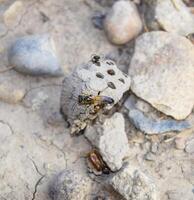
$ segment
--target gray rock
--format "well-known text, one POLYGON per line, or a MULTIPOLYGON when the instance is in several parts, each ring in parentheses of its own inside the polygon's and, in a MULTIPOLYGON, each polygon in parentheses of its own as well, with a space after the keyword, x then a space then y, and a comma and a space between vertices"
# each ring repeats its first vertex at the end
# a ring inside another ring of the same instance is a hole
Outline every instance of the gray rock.
POLYGON ((111 180, 110 181, 110 185, 127 200, 157 200, 157 194, 156 187, 152 179, 139 168, 140 167, 134 166, 129 164, 128 166, 113 176, 111 180))
POLYGON ((138 38, 136 42, 135 52, 130 65, 129 73, 132 77, 132 83, 131 88, 134 93, 139 97, 148 102, 154 107, 160 111, 175 118, 179 120, 186 118, 190 114, 194 104, 194 95, 193 91, 194 85, 194 78, 193 80, 194 72, 194 48, 190 41, 185 38, 181 36, 160 31, 145 33, 138 38))
POLYGON ((50 188, 50 192, 49 193, 52 199, 55 200, 84 200, 88 198, 86 197, 90 191, 91 187, 91 183, 90 179, 87 178, 82 176, 78 173, 75 171, 67 169, 67 170, 62 171, 56 178, 56 179, 54 183, 50 188))
POLYGON ((119 113, 115 113, 111 118, 105 120, 103 124, 96 124, 92 126, 87 127, 86 132, 85 130, 85 135, 88 139, 94 146, 98 148, 104 160, 113 172, 114 171, 118 170, 122 167, 124 158, 126 158, 129 152, 128 139, 125 132, 125 125, 123 115, 119 113))
POLYGON ((187 6, 184 4, 182 0, 158 0, 156 5, 155 12, 155 17, 158 22, 166 31, 180 34, 181 35, 186 36, 189 34, 194 32, 194 17, 187 6))
POLYGON ((185 129, 191 128, 191 124, 189 122, 185 121, 178 121, 171 119, 162 120, 158 119, 153 119, 144 115, 143 112, 140 111, 136 109, 132 109, 134 110, 129 111, 129 116, 130 120, 136 128, 141 130, 143 132, 149 134, 156 134, 168 132, 172 131, 176 131, 179 132, 185 129))
POLYGON ((14 69, 19 72, 29 75, 38 76, 62 76, 63 72, 60 66, 56 53, 54 42, 51 37, 48 36, 50 35, 32 35, 30 36, 26 36, 19 39, 13 44, 9 50, 8 55, 9 62, 11 66, 14 66, 14 69))
POLYGON ((96 12, 92 17, 92 22, 95 28, 97 28, 101 30, 103 29, 103 22, 105 18, 106 15, 105 14, 100 12, 96 12))
POLYGON ((193 138, 189 140, 188 140, 186 144, 185 151, 188 153, 194 153, 194 138, 193 138))
POLYGON ((135 4, 134 3, 130 1, 121 0, 116 2, 115 2, 112 8, 108 13, 104 21, 104 28, 107 35, 109 39, 112 43, 120 45, 120 44, 124 44, 128 42, 134 38, 141 32, 142 28, 142 22, 135 4))
MULTIPOLYGON (((63 112, 71 126, 71 133, 77 133, 85 128, 88 123, 97 117, 100 112, 94 112, 94 104, 90 104, 86 105, 79 104, 78 99, 79 95, 92 95, 92 99, 93 98, 98 95, 114 99, 114 103, 110 104, 106 106, 99 111, 103 111, 111 109, 122 97, 125 92, 130 89, 130 77, 125 74, 118 69, 116 65, 113 61, 101 58, 96 64, 91 61, 86 64, 81 65, 75 68, 72 74, 64 79, 61 97, 61 107, 63 112)), ((98 106, 101 102, 97 102, 98 106)))

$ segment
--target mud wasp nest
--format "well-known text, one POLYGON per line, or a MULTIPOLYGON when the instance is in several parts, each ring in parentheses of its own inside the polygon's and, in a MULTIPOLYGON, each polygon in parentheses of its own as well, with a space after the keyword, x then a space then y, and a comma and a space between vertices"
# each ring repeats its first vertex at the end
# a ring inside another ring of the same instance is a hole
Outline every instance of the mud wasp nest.
POLYGON ((97 55, 94 55, 88 63, 77 66, 70 76, 66 77, 63 82, 62 92, 61 97, 61 109, 66 119, 69 123, 71 127, 71 133, 78 133, 85 128, 87 124, 97 117, 98 113, 103 113, 103 111, 111 109, 122 97, 125 92, 130 89, 130 77, 118 69, 116 65, 112 60, 104 59, 97 55))

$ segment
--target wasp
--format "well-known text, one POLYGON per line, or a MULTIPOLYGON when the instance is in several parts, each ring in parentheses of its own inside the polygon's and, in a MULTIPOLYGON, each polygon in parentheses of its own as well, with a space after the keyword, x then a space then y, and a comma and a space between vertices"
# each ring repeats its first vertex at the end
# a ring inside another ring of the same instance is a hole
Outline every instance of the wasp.
POLYGON ((92 94, 88 95, 84 94, 78 95, 78 103, 81 105, 89 105, 87 106, 93 105, 94 107, 94 114, 96 114, 99 110, 104 108, 105 106, 110 105, 114 103, 114 99, 110 98, 112 97, 105 96, 101 96, 99 91, 97 95, 90 95, 92 94))
POLYGON ((88 160, 92 165, 94 169, 98 172, 101 172, 105 174, 109 174, 111 170, 110 169, 107 165, 103 160, 102 157, 99 152, 95 149, 93 149, 88 155, 88 160))

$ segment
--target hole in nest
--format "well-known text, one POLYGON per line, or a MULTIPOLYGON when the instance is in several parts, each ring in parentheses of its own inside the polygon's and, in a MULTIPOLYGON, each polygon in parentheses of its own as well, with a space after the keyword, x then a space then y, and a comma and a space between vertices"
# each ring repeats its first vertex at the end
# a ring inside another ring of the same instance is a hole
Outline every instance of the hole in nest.
POLYGON ((113 69, 109 69, 108 71, 107 69, 107 73, 110 75, 115 75, 115 71, 113 69))
POLYGON ((104 75, 102 73, 98 72, 97 74, 96 72, 96 77, 103 79, 104 77, 104 75))
POLYGON ((119 78, 118 80, 124 84, 125 82, 123 78, 119 78))
POLYGON ((107 61, 105 62, 109 65, 113 65, 115 64, 111 61, 107 61))
POLYGON ((113 82, 109 82, 107 83, 108 87, 110 87, 112 89, 116 89, 116 87, 114 83, 113 82))
POLYGON ((122 73, 127 79, 128 75, 123 72, 122 73))

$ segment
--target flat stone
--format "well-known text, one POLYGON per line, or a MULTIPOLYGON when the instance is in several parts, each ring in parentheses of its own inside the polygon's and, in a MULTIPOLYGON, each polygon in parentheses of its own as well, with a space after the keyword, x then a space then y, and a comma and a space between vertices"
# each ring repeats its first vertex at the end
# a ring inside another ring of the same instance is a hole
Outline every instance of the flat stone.
POLYGON ((156 187, 153 181, 147 174, 147 173, 144 172, 138 167, 130 164, 127 166, 122 170, 114 175, 110 181, 110 185, 119 193, 121 194, 124 199, 129 200, 156 200, 158 199, 157 194, 156 187))
POLYGON ((149 103, 158 110, 179 120, 184 119, 191 113, 194 103, 194 95, 193 91, 194 85, 194 78, 193 80, 194 72, 194 48, 190 41, 185 38, 181 36, 160 31, 145 33, 138 38, 136 42, 135 52, 130 65, 129 72, 132 77, 132 82, 131 89, 136 95, 149 103))
POLYGON ((56 178, 55 182, 54 183, 50 188, 50 195, 53 200, 83 200, 87 199, 87 195, 89 194, 91 187, 91 182, 89 178, 84 177, 77 172, 76 171, 67 169, 67 170, 62 171, 56 178))
POLYGON ((9 50, 8 55, 9 62, 11 66, 14 66, 14 69, 19 72, 23 73, 27 75, 38 76, 54 76, 54 77, 63 75, 63 72, 60 66, 56 51, 55 45, 53 40, 50 36, 45 34, 46 35, 34 35, 26 36, 16 40, 17 41, 13 44, 9 50))
POLYGON ((98 148, 104 160, 113 172, 114 171, 118 170, 122 167, 124 158, 126 158, 129 152, 128 139, 125 132, 125 125, 123 115, 119 113, 115 113, 111 118, 105 120, 103 124, 96 124, 87 128, 85 132, 85 135, 92 144, 93 145, 98 148))
POLYGON ((129 115, 128 115, 130 120, 136 128, 140 130, 145 133, 150 134, 156 134, 168 132, 172 131, 176 131, 179 132, 183 130, 191 128, 192 125, 187 121, 183 120, 184 121, 179 121, 171 119, 161 120, 163 119, 153 119, 145 115, 144 114, 144 113, 139 110, 135 109, 129 111, 129 115))
POLYGON ((162 27, 164 29, 169 32, 171 32, 176 33, 181 35, 186 36, 189 34, 194 32, 194 17, 187 6, 184 4, 182 0, 158 0, 156 5, 155 12, 155 17, 158 22, 162 27))
POLYGON ((129 1, 120 0, 120 1, 115 2, 113 6, 109 12, 108 13, 104 21, 104 28, 107 35, 110 41, 115 44, 124 44, 128 42, 134 38, 141 32, 142 28, 142 22, 135 4, 133 2, 129 1))
POLYGON ((4 21, 5 25, 9 27, 13 27, 19 20, 20 16, 21 16, 23 11, 24 11, 24 6, 22 1, 15 1, 14 3, 10 5, 10 6, 5 12, 3 16, 4 21))

